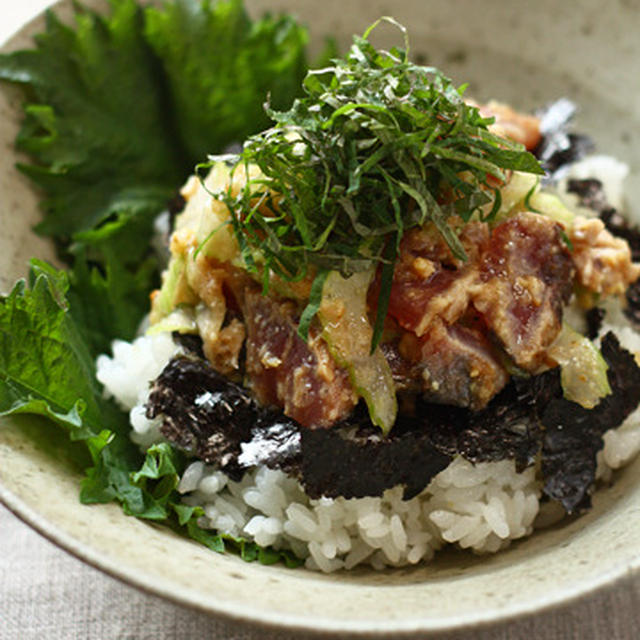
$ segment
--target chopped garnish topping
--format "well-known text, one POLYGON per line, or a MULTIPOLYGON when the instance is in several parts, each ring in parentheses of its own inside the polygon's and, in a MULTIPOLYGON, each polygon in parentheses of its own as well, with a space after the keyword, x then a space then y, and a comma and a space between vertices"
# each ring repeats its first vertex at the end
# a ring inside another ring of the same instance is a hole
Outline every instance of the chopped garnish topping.
MULTIPOLYGON (((416 65, 409 61, 406 29, 390 18, 384 18, 404 34, 406 48, 380 52, 367 40, 378 21, 361 37, 356 37, 347 56, 320 70, 309 71, 304 82, 306 97, 296 100, 289 112, 268 111, 277 124, 272 128, 249 139, 240 155, 223 157, 234 164, 233 171, 249 173, 249 166, 257 166, 261 174, 248 180, 245 188, 234 194, 230 189, 220 194, 232 212, 232 222, 248 270, 263 274, 266 289, 271 272, 288 281, 325 277, 327 271, 339 271, 343 277, 382 265, 382 281, 372 346, 379 343, 398 247, 405 231, 432 221, 458 259, 466 259, 465 250, 447 219, 455 215, 468 222, 475 212, 485 219, 495 216, 500 200, 494 194, 505 179, 505 169, 540 174, 544 172, 537 161, 524 147, 488 132, 493 119, 484 117, 463 99, 464 87, 456 88, 452 81, 435 68, 416 65)), ((308 303, 317 310, 318 299, 308 303)))

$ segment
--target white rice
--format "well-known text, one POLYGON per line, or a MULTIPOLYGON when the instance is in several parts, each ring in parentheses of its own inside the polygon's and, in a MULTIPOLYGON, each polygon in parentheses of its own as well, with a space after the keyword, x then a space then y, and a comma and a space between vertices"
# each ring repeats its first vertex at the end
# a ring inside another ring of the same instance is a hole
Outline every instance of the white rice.
POLYGON ((145 416, 145 405, 148 398, 150 382, 158 376, 171 358, 180 351, 174 342, 170 333, 159 333, 152 336, 139 337, 131 343, 117 339, 112 344, 112 357, 100 355, 97 360, 97 379, 104 385, 105 393, 114 398, 123 410, 128 411, 132 429, 131 439, 145 449, 162 438, 159 432, 160 420, 150 421, 145 416))
MULTIPOLYGON (((458 456, 415 498, 404 502, 401 487, 387 490, 382 497, 354 499, 309 499, 297 482, 279 471, 257 468, 247 473, 241 482, 230 481, 226 475, 200 461, 194 461, 185 470, 178 487, 185 503, 203 507, 202 527, 252 540, 261 545, 290 550, 305 560, 306 568, 330 572, 365 564, 377 569, 429 561, 438 549, 449 543, 481 554, 495 552, 509 545, 511 541, 531 534, 534 528, 544 527, 563 517, 564 511, 555 503, 540 503, 542 484, 536 466, 516 474, 513 461, 473 464, 458 456)), ((166 363, 179 350, 167 332, 136 339, 133 343, 113 342, 113 357, 101 356, 97 360, 98 378, 105 388, 130 415, 133 439, 143 449, 160 440, 159 421, 148 421, 144 409, 151 381, 158 376, 166 363)), ((598 453, 598 479, 608 480, 614 470, 630 462, 640 450, 640 410, 636 410, 619 428, 604 434, 604 449, 598 453)), ((629 169, 612 157, 593 156, 569 168, 566 178, 596 177, 603 182, 608 200, 616 207, 622 206, 622 183, 629 169)), ((623 346, 634 352, 640 352, 640 335, 630 327, 616 299, 605 303, 606 314, 600 335, 614 329, 623 346)), ((568 309, 567 318, 576 329, 583 330, 580 318, 568 309)), ((566 199, 566 179, 557 188, 566 199)))
POLYGON ((566 166, 563 171, 561 180, 558 186, 560 193, 567 195, 573 205, 577 202, 577 197, 566 192, 567 183, 569 179, 598 179, 602 184, 606 198, 609 204, 619 210, 624 210, 624 181, 629 173, 629 166, 614 157, 603 155, 590 155, 579 161, 566 166))
MULTIPOLYGON (((382 497, 354 499, 309 499, 297 482, 279 471, 257 468, 247 473, 241 482, 230 481, 226 475, 200 461, 194 461, 185 470, 178 487, 186 504, 203 506, 205 515, 200 520, 200 526, 248 539, 264 546, 290 550, 304 559, 307 568, 329 572, 366 564, 378 569, 429 561, 438 549, 449 544, 481 553, 495 552, 509 545, 511 541, 531 534, 535 527, 549 525, 564 514, 554 505, 540 509, 541 483, 535 466, 517 474, 512 461, 472 464, 458 456, 414 499, 403 501, 401 486, 387 490, 382 497)), ((150 383, 161 371, 165 363, 178 351, 169 334, 160 333, 136 339, 132 344, 116 341, 113 346, 113 357, 101 356, 98 360, 98 378, 122 407, 130 411, 133 440, 143 448, 161 439, 158 421, 148 421, 143 413, 150 383)), ((628 463, 640 449, 640 411, 635 411, 619 429, 607 432, 604 437, 604 448, 599 455, 598 477, 607 480, 612 471, 628 463)), ((630 329, 616 305, 610 304, 602 332, 614 327, 627 348, 640 352, 640 336, 630 329)))

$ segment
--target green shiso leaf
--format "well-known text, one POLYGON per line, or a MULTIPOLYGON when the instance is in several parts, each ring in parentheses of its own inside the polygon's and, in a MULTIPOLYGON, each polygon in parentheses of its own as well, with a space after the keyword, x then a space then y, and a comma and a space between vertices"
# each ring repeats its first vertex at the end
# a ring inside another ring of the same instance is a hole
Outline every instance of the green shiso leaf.
POLYGON ((269 91, 276 105, 287 106, 298 92, 305 67, 306 31, 287 17, 250 21, 240 1, 203 2, 183 0, 152 9, 139 7, 135 0, 111 0, 111 15, 103 16, 76 3, 74 25, 63 24, 52 11, 47 14, 46 30, 36 37, 36 49, 0 55, 0 79, 21 85, 26 95, 25 119, 17 140, 18 148, 28 153, 32 161, 19 166, 42 189, 44 218, 37 231, 54 238, 73 268, 70 295, 74 310, 88 334, 93 354, 106 349, 112 338, 131 339, 148 306, 148 292, 156 286, 158 268, 149 249, 153 220, 199 160, 234 140, 239 141, 261 129, 269 121, 262 107, 269 91))
POLYGON ((36 49, 0 55, 0 79, 17 83, 25 88, 28 101, 25 107, 26 118, 17 140, 18 147, 30 155, 33 163, 21 165, 22 170, 43 189, 45 218, 38 228, 41 233, 68 240, 76 233, 94 228, 112 216, 126 211, 131 215, 160 210, 179 184, 185 173, 181 143, 167 134, 172 116, 165 107, 166 101, 155 58, 143 37, 143 12, 133 0, 111 0, 112 16, 103 17, 88 9, 77 8, 75 29, 62 23, 51 11, 47 15, 46 31, 36 37, 36 49))
POLYGON ((172 104, 177 115, 176 127, 189 156, 195 162, 233 142, 240 143, 249 134, 267 127, 270 122, 262 107, 268 95, 278 109, 289 106, 293 97, 299 93, 302 79, 306 71, 305 52, 308 33, 289 16, 265 18, 252 22, 246 13, 241 0, 200 1, 177 0, 160 8, 146 8, 146 38, 160 58, 170 89, 172 104))
POLYGON ((166 522, 186 531, 192 538, 217 551, 224 551, 227 545, 239 551, 243 558, 268 564, 282 560, 291 567, 301 562, 290 553, 261 548, 240 538, 219 535, 201 528, 197 522, 203 510, 180 504, 176 487, 186 464, 185 457, 167 443, 152 445, 144 457, 129 438, 130 427, 126 415, 105 398, 95 378, 94 359, 85 341, 85 334, 78 326, 66 295, 69 290, 68 275, 34 259, 28 281, 20 280, 8 295, 0 297, 0 415, 28 413, 44 416, 67 430, 73 440, 84 441, 94 463, 82 483, 80 498, 86 504, 119 501, 126 514, 146 519, 166 522))
POLYGON ((67 274, 34 259, 28 281, 19 281, 9 295, 0 298, 0 415, 28 413, 46 416, 69 432, 71 439, 85 441, 95 465, 89 470, 81 491, 81 499, 85 502, 121 501, 127 512, 146 517, 159 517, 160 510, 153 495, 132 483, 130 476, 140 465, 142 457, 128 437, 130 429, 127 416, 104 397, 95 376, 94 359, 85 340, 85 333, 78 327, 66 297, 69 287, 67 274))
POLYGON ((104 225, 97 231, 91 233, 90 241, 77 242, 70 248, 74 258, 74 267, 69 275, 71 284, 69 296, 73 313, 86 336, 93 355, 109 351, 111 342, 116 338, 130 340, 135 336, 142 317, 148 312, 149 294, 157 285, 158 260, 150 252, 149 246, 140 248, 139 238, 148 235, 148 220, 144 217, 120 217, 115 221, 104 225))
POLYGON ((94 360, 84 340, 84 336, 75 323, 70 313, 66 296, 69 284, 65 273, 57 271, 45 263, 33 260, 28 283, 20 280, 8 295, 0 298, 0 403, 0 415, 28 412, 44 415, 69 430, 73 439, 85 439, 96 435, 113 420, 116 415, 112 407, 102 400, 99 386, 95 378, 94 360))
POLYGON ((103 503, 118 500, 126 514, 142 518, 156 520, 166 520, 171 513, 166 506, 167 498, 159 499, 144 486, 138 486, 132 480, 132 476, 141 465, 143 457, 129 439, 127 428, 117 433, 103 434, 97 439, 92 439, 89 443, 95 465, 89 469, 81 487, 80 500, 86 504, 103 503))
POLYGON ((175 481, 174 488, 177 484, 179 474, 184 466, 181 460, 177 459, 178 453, 167 443, 159 443, 148 448, 146 454, 145 462, 139 471, 132 475, 132 481, 135 483, 141 483, 150 480, 158 480, 168 477, 173 477, 175 481))

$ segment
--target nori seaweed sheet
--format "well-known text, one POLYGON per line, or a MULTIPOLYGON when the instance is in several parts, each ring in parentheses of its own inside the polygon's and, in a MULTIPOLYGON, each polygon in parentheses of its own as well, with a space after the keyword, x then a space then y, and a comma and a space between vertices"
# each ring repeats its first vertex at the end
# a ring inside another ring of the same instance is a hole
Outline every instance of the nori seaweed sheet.
POLYGON ((602 339, 602 353, 609 366, 608 377, 613 392, 591 411, 563 398, 558 368, 530 378, 515 378, 484 410, 477 412, 417 400, 414 416, 402 416, 385 439, 368 420, 366 410, 359 406, 350 418, 331 429, 306 429, 277 411, 261 409, 246 390, 215 372, 207 362, 193 356, 174 357, 154 383, 147 408, 149 418, 163 416, 162 432, 168 440, 208 463, 216 464, 233 479, 239 479, 247 468, 259 464, 284 471, 298 479, 310 497, 353 497, 376 496, 395 485, 404 485, 404 499, 416 496, 458 453, 473 463, 514 459, 518 472, 531 465, 540 456, 545 495, 559 501, 569 513, 588 509, 595 477, 596 455, 603 445, 602 436, 609 429, 618 426, 640 402, 640 370, 631 354, 620 347, 617 339, 611 332, 602 339))
POLYGON ((607 430, 619 426, 640 403, 640 370, 632 354, 622 348, 614 334, 609 332, 602 339, 601 352, 609 367, 607 374, 612 393, 601 400, 597 406, 588 410, 561 397, 554 397, 546 405, 540 416, 545 427, 542 449, 542 475, 544 479, 544 494, 562 503, 569 513, 588 509, 591 504, 589 493, 593 486, 596 468, 596 455, 603 445, 602 437, 607 430))
POLYGON ((607 202, 601 181, 595 178, 587 178, 585 179, 569 179, 567 182, 567 191, 578 196, 581 205, 594 211, 600 216, 607 216, 616 210, 607 202))
POLYGON ((314 499, 321 496, 334 497, 341 496, 348 498, 380 495, 387 489, 400 484, 404 485, 404 498, 409 499, 422 491, 434 476, 448 466, 452 456, 439 450, 430 440, 429 433, 416 430, 399 431, 390 437, 382 438, 361 436, 345 437, 341 430, 318 430, 302 429, 299 476, 307 494, 314 499))
POLYGON ((591 340, 595 340, 599 333, 605 314, 604 308, 594 307, 585 312, 585 317, 587 328, 586 336, 591 340))
POLYGON ((153 384, 145 413, 150 420, 162 415, 161 432, 167 439, 198 458, 217 465, 233 479, 240 480, 244 472, 237 460, 241 452, 240 443, 251 438, 251 427, 255 424, 256 412, 255 403, 247 391, 239 386, 230 383, 203 360, 195 357, 177 356, 170 361, 153 384))
POLYGON ((200 335, 184 333, 177 331, 172 332, 172 337, 175 344, 183 348, 183 349, 187 354, 191 354, 203 359, 205 358, 203 347, 203 341, 200 335))

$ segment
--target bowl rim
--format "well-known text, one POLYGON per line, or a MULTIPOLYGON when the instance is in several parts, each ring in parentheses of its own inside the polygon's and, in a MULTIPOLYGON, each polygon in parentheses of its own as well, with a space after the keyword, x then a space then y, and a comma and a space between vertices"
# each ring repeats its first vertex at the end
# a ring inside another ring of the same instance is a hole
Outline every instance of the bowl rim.
POLYGON ((432 637, 448 632, 480 631, 514 622, 521 622, 528 616, 537 616, 570 607, 588 595, 596 595, 606 589, 615 589, 626 580, 640 577, 640 553, 635 562, 620 565, 570 589, 563 591, 561 599, 555 594, 521 601, 504 608, 473 612, 462 619, 456 617, 435 619, 417 617, 407 622, 395 620, 388 622, 374 621, 371 625, 361 622, 350 623, 325 617, 320 628, 316 623, 320 620, 302 615, 275 613, 260 617, 252 616, 250 608, 222 603, 216 606, 199 598, 197 590, 183 588, 171 589, 169 584, 160 584, 149 575, 148 579, 140 571, 120 566, 98 549, 88 545, 49 521, 7 488, 0 483, 0 502, 20 520, 58 547, 81 561, 123 583, 147 594, 230 623, 248 626, 253 630, 321 635, 324 639, 335 633, 335 638, 357 637, 365 634, 373 638, 393 637, 402 638, 432 637))

